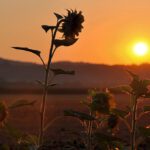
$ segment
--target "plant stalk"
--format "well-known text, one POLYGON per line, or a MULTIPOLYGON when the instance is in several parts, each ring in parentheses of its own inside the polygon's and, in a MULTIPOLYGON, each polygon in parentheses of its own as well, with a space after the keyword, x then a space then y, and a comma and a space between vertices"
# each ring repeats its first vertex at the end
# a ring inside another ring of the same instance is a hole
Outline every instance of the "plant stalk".
POLYGON ((49 81, 48 83, 49 75, 49 69, 52 61, 53 53, 54 42, 56 35, 56 34, 58 30, 59 24, 60 26, 61 21, 57 23, 54 33, 52 32, 51 46, 50 47, 49 57, 45 73, 45 79, 44 83, 43 96, 41 104, 40 119, 40 125, 39 138, 38 142, 39 146, 43 144, 44 128, 45 122, 45 118, 46 104, 46 100, 48 88, 49 81))
MULTIPOLYGON (((86 149, 91 150, 92 150, 92 135, 93 121, 91 120, 89 121, 88 130, 88 146, 87 144, 88 148, 86 149)), ((92 112, 90 110, 90 115, 92 115, 92 112)))
POLYGON ((132 97, 133 102, 132 111, 132 119, 131 134, 131 150, 136 150, 136 119, 137 115, 136 117, 137 109, 137 98, 136 97, 132 97))

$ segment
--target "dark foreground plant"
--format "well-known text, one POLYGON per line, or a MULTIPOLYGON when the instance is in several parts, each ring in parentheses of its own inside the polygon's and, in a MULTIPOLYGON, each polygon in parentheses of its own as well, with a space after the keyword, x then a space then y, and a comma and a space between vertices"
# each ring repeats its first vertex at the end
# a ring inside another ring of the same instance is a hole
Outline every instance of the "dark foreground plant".
POLYGON ((54 13, 57 19, 57 21, 56 25, 51 26, 47 25, 42 25, 42 29, 43 28, 45 32, 51 31, 51 41, 49 54, 47 63, 45 63, 41 56, 41 51, 32 49, 25 47, 12 47, 19 50, 22 50, 30 52, 31 52, 39 57, 43 64, 44 69, 45 71, 45 75, 44 82, 39 81, 39 83, 41 83, 43 87, 43 98, 41 103, 40 120, 40 127, 39 140, 38 145, 42 145, 43 141, 43 137, 45 124, 45 113, 46 97, 48 89, 50 86, 54 86, 56 84, 52 84, 49 75, 50 75, 50 71, 52 71, 54 75, 65 74, 74 74, 74 72, 70 71, 72 72, 65 71, 61 69, 53 69, 49 67, 51 67, 52 59, 54 55, 57 48, 61 46, 70 46, 72 45, 78 40, 77 37, 81 31, 83 27, 82 24, 84 22, 84 18, 81 11, 79 12, 71 10, 67 10, 68 14, 65 16, 59 15, 61 14, 54 13), (63 34, 61 39, 59 39, 57 38, 57 34, 58 32, 63 34))
MULTIPOLYGON (((130 140, 131 150, 137 150, 141 142, 145 141, 148 139, 150 139, 150 130, 149 126, 143 127, 141 127, 138 123, 142 116, 143 116, 149 113, 150 111, 150 106, 143 106, 142 110, 140 111, 138 105, 140 101, 146 98, 150 98, 150 93, 149 88, 150 84, 150 80, 144 79, 139 79, 141 78, 137 75, 129 71, 128 72, 132 78, 132 79, 129 85, 121 86, 114 89, 117 89, 119 91, 124 92, 127 94, 129 94, 131 98, 130 99, 130 105, 127 110, 127 115, 125 115, 122 119, 127 126, 129 130, 130 134, 130 140), (127 121, 129 117, 131 118, 131 122, 129 122, 127 121)), ((145 149, 150 149, 150 147, 148 148, 145 149)))
POLYGON ((99 145, 99 149, 110 150, 114 150, 117 148, 122 150, 127 149, 136 150, 140 150, 140 148, 146 150, 150 149, 149 140, 150 142, 150 124, 143 127, 138 122, 140 121, 141 117, 150 113, 150 105, 142 106, 142 110, 138 105, 140 101, 146 98, 150 98, 150 92, 149 88, 150 84, 150 80, 144 79, 140 79, 140 77, 132 72, 128 71, 132 79, 129 85, 120 86, 116 88, 110 88, 109 91, 113 91, 124 92, 130 95, 130 106, 127 106, 127 110, 122 110, 115 107, 116 105, 113 96, 108 92, 102 92, 92 91, 89 96, 90 98, 86 101, 81 101, 88 109, 88 113, 85 113, 73 110, 65 110, 64 112, 66 116, 71 116, 79 119, 84 128, 87 139, 85 142, 85 144, 88 150, 93 150, 95 146, 99 145), (119 123, 123 122, 125 124, 130 134, 130 143, 126 141, 126 142, 122 139, 120 140, 116 135, 119 131, 119 123), (109 130, 105 130, 106 126, 109 130), (130 148, 127 148, 129 144, 130 144, 130 148), (118 129, 115 131, 117 125, 118 129), (95 142, 98 141, 98 143, 95 142))
MULTIPOLYGON (((17 147, 21 145, 23 143, 28 140, 29 141, 30 141, 30 144, 26 145, 26 148, 27 146, 29 150, 29 147, 33 146, 31 143, 34 143, 31 140, 32 135, 25 136, 25 133, 22 132, 18 129, 17 129, 10 124, 7 120, 11 114, 11 110, 16 109, 22 107, 28 106, 32 106, 37 102, 35 101, 22 100, 18 100, 16 101, 11 104, 7 104, 3 101, 0 101, 0 131, 2 131, 2 135, 7 136, 11 139, 11 144, 12 142, 13 146, 10 146, 10 144, 2 143, 0 145, 0 150, 8 150, 12 148, 16 150, 16 149, 19 150, 17 147)), ((23 147, 20 149, 24 149, 24 145, 23 147)), ((37 146, 35 145, 34 145, 35 148, 37 146)), ((3 139, 2 137, 1 140, 3 139)))
POLYGON ((117 126, 119 118, 119 109, 117 112, 116 106, 116 102, 114 98, 110 92, 106 91, 98 91, 92 90, 90 92, 87 100, 80 102, 86 106, 88 110, 86 113, 73 110, 65 110, 64 112, 65 116, 69 116, 77 118, 80 122, 84 129, 84 134, 81 134, 87 150, 101 149, 106 150, 114 150, 117 148, 121 149, 123 143, 120 139, 114 136, 114 132, 117 126))

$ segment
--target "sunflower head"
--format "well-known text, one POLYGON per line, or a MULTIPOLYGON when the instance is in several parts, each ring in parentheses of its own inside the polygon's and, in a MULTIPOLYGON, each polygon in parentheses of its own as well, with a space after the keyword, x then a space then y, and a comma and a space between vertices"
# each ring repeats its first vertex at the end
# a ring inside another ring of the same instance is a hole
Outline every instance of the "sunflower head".
POLYGON ((92 99, 91 108, 94 112, 95 111, 99 113, 105 113, 103 114, 108 113, 109 113, 110 110, 115 107, 115 102, 113 97, 110 93, 106 92, 98 92, 96 93, 92 96, 92 99))
POLYGON ((64 39, 75 39, 75 37, 79 35, 79 31, 80 33, 83 27, 82 24, 84 21, 84 16, 83 16, 81 11, 79 12, 71 10, 67 10, 68 12, 67 16, 64 16, 64 17, 61 29, 60 28, 60 32, 62 32, 64 37, 66 38, 64 39))

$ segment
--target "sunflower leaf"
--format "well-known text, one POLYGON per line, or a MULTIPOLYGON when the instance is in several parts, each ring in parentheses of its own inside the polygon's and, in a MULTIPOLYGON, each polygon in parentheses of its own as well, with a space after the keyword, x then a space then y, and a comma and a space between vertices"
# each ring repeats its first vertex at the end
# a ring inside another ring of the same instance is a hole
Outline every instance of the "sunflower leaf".
POLYGON ((70 109, 71 110, 65 110, 64 113, 65 116, 69 116, 79 118, 81 120, 94 120, 96 119, 92 116, 82 112, 75 111, 70 109))
POLYGON ((63 18, 64 17, 57 13, 54 13, 55 17, 56 15, 57 20, 59 20, 63 18))
POLYGON ((54 75, 74 75, 75 73, 75 71, 67 71, 60 69, 51 69, 51 71, 52 71, 54 75))
POLYGON ((74 44, 78 39, 73 39, 75 38, 71 39, 65 39, 61 40, 57 39, 54 40, 54 44, 56 47, 63 46, 70 46, 74 44))
POLYGON ((25 47, 11 47, 18 50, 22 50, 33 53, 34 54, 38 56, 40 56, 40 52, 41 53, 39 50, 35 50, 25 47))
POLYGON ((53 26, 43 25, 41 26, 42 28, 46 33, 50 30, 52 30, 56 28, 56 26, 53 26))
POLYGON ((25 106, 32 106, 36 103, 35 99, 34 101, 23 100, 19 100, 15 102, 8 107, 11 109, 12 109, 25 106))

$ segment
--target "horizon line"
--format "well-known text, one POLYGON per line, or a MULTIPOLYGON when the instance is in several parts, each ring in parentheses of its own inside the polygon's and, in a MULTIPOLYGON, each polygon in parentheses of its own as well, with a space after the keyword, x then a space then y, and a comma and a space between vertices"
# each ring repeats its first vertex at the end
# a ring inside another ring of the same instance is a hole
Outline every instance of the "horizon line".
MULTIPOLYGON (((61 61, 54 61, 51 63, 67 63, 80 64, 78 63, 83 64, 98 65, 114 66, 139 66, 146 65, 150 65, 150 63, 147 62, 138 64, 135 63, 125 64, 120 63, 116 64, 111 64, 107 63, 109 64, 103 63, 96 63, 92 62, 78 61, 63 60, 59 60, 61 61)), ((29 61, 23 61, 19 60, 11 59, 0 57, 0 60, 9 61, 21 63, 34 64, 38 65, 42 65, 42 63, 40 63, 29 61)))

